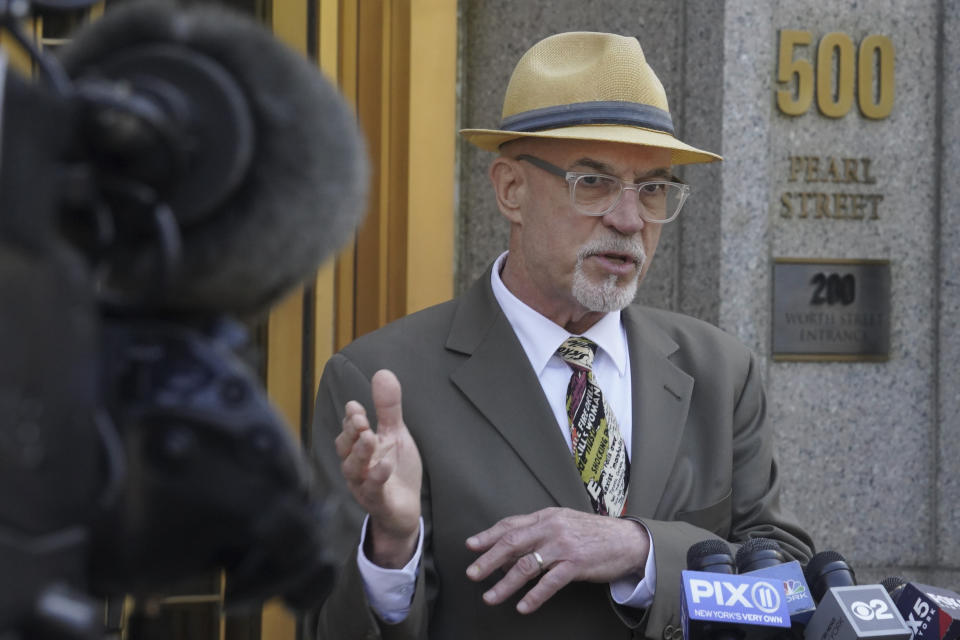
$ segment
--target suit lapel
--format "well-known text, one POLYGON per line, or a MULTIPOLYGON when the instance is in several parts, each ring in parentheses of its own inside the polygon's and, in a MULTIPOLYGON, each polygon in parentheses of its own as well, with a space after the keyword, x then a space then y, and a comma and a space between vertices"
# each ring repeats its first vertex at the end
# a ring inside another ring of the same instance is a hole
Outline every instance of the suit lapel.
POLYGON ((589 511, 591 506, 570 454, 537 378, 512 328, 497 304, 490 288, 489 271, 461 298, 447 342, 447 348, 470 355, 463 364, 451 374, 451 379, 505 440, 559 505, 589 511))
MULTIPOLYGON (((488 271, 461 297, 447 341, 447 348, 470 356, 451 375, 452 381, 500 434, 559 505, 587 511, 593 510, 574 465, 557 463, 571 457, 537 379, 514 332, 493 296, 488 271)), ((673 364, 669 358, 679 347, 668 334, 646 317, 642 308, 630 305, 622 314, 630 350, 631 377, 633 389, 633 429, 630 484, 627 511, 629 515, 650 516, 654 514, 675 460, 689 409, 694 383, 692 378, 673 364)))
POLYGON ((631 471, 627 509, 627 514, 648 517, 654 514, 678 451, 687 417, 694 383, 693 379, 670 361, 669 357, 679 347, 662 329, 645 318, 641 308, 630 306, 622 314, 630 347, 631 380, 633 389, 633 433, 631 449, 631 471))

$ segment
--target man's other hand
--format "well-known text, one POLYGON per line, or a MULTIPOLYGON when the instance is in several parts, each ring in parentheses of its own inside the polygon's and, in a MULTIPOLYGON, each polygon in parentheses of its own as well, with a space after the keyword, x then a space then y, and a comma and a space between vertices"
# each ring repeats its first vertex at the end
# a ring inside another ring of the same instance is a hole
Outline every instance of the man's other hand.
POLYGON ((632 574, 642 578, 649 549, 649 539, 644 527, 634 521, 586 513, 565 508, 548 508, 529 514, 505 518, 492 527, 469 538, 466 543, 469 549, 483 553, 467 570, 467 576, 474 581, 482 580, 498 569, 503 569, 507 574, 482 596, 490 606, 503 602, 529 581, 540 578, 518 603, 517 610, 521 613, 533 612, 568 583, 575 581, 608 582, 632 574), (534 552, 538 553, 543 564, 542 571, 534 552))
POLYGON ((417 447, 403 421, 401 405, 401 386, 395 375, 387 370, 379 370, 372 378, 372 393, 377 421, 377 430, 373 431, 363 405, 353 400, 346 404, 342 430, 335 442, 343 474, 354 497, 370 516, 366 553, 369 559, 380 567, 401 569, 414 554, 418 538, 421 512, 420 495, 422 476, 422 463, 417 447))

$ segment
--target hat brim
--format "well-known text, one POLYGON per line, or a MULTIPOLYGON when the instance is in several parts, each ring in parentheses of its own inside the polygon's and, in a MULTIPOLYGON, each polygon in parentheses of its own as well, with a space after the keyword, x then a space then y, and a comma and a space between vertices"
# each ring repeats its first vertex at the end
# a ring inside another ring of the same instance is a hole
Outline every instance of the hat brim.
POLYGON ((515 139, 527 138, 585 140, 622 143, 664 148, 672 151, 671 165, 705 163, 722 160, 721 156, 688 145, 666 133, 632 126, 599 124, 572 126, 533 132, 523 132, 483 129, 462 129, 459 133, 467 141, 484 150, 496 152, 502 144, 515 139))

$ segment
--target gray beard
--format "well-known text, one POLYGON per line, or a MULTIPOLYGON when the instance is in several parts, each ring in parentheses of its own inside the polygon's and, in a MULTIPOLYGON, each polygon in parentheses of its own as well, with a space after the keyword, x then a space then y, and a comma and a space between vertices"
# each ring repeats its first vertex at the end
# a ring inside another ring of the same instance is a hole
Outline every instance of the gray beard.
POLYGON ((572 285, 572 293, 576 300, 590 311, 606 313, 621 310, 630 304, 636 296, 639 280, 639 275, 646 260, 645 252, 641 244, 618 238, 595 243, 584 247, 579 252, 572 285), (637 263, 636 275, 624 284, 617 284, 618 276, 612 274, 599 285, 591 281, 585 273, 583 267, 584 260, 590 255, 607 252, 626 252, 634 255, 637 263))

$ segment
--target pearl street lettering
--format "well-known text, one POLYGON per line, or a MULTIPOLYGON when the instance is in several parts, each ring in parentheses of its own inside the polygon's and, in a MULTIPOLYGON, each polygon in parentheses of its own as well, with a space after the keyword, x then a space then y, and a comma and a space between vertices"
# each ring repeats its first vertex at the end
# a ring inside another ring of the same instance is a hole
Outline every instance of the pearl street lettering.
POLYGON ((845 158, 827 157, 822 159, 816 156, 788 156, 790 167, 788 182, 796 182, 801 176, 804 182, 811 183, 819 182, 876 184, 876 179, 870 174, 871 158, 845 158))
POLYGON ((880 204, 884 198, 880 193, 862 193, 862 185, 874 185, 877 181, 872 172, 872 158, 827 157, 794 155, 787 157, 787 182, 814 185, 800 190, 783 191, 780 198, 780 217, 789 219, 877 220, 880 216, 880 204), (842 190, 826 190, 832 185, 848 185, 842 190))

